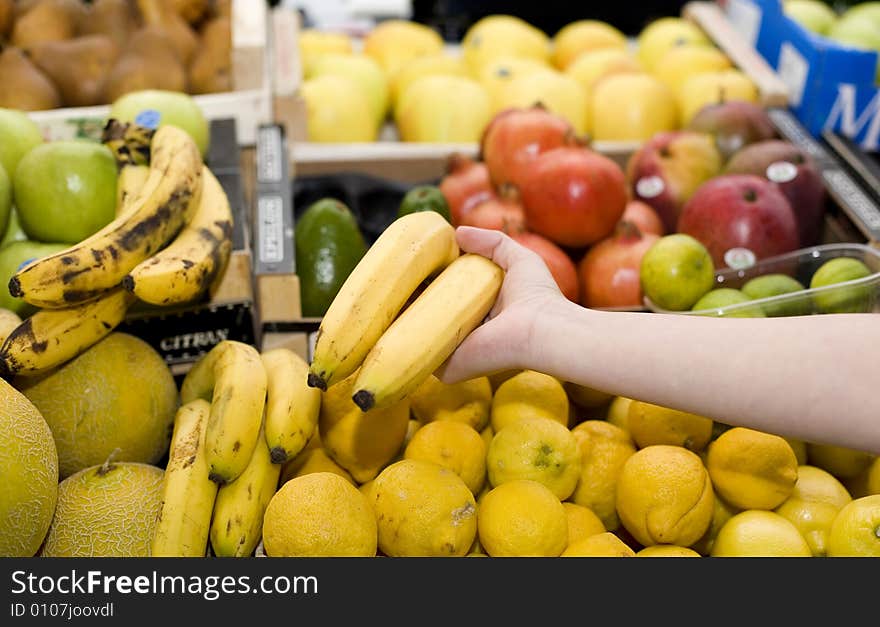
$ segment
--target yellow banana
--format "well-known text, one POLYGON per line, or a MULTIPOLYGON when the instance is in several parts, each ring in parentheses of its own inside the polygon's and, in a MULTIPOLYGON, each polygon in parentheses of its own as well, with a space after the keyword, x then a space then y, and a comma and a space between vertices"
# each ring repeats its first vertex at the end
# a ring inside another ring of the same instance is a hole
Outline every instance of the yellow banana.
POLYGON ((101 140, 103 144, 109 148, 113 155, 117 166, 121 170, 130 165, 149 165, 152 139, 156 132, 155 129, 128 122, 124 122, 115 118, 109 118, 103 130, 101 140))
POLYGON ((382 233, 346 279, 321 321, 308 377, 308 385, 324 390, 354 372, 372 347, 398 314, 412 294, 424 280, 438 273, 459 255, 453 227, 437 212, 415 212, 397 219, 382 233))
POLYGON ((168 458, 162 488, 162 503, 151 544, 151 556, 156 557, 204 557, 206 553, 212 514, 218 490, 217 484, 209 479, 205 453, 205 437, 210 411, 210 403, 201 399, 196 399, 179 407, 175 419, 168 458))
POLYGON ((134 302, 135 298, 119 287, 92 301, 64 309, 38 311, 26 319, 10 333, 0 348, 0 370, 4 375, 36 375, 70 360, 103 338, 122 322, 130 305, 134 302))
POLYGON ((87 301, 118 285, 131 269, 166 245, 190 218, 191 200, 199 191, 201 184, 202 160, 197 146, 187 133, 173 126, 159 127, 152 139, 150 172, 142 192, 134 198, 133 206, 101 230, 70 248, 32 263, 15 274, 9 282, 10 294, 36 306, 46 308, 62 308, 87 301))
POLYGON ((214 554, 220 557, 247 557, 252 555, 262 537, 262 526, 265 509, 277 489, 282 466, 272 463, 267 445, 261 429, 254 452, 246 468, 234 481, 220 487, 217 494, 210 531, 210 541, 214 554))
POLYGON ((273 463, 282 464, 296 456, 304 448, 314 432, 318 421, 322 395, 319 389, 307 387, 308 365, 298 354, 287 348, 276 348, 263 353, 262 358, 267 376, 267 389, 265 439, 268 445, 273 463))
POLYGON ((210 478, 220 484, 231 482, 239 476, 250 460, 258 439, 266 397, 267 377, 259 352, 253 347, 238 341, 224 340, 216 345, 196 362, 184 378, 180 392, 183 404, 199 398, 212 402, 206 437, 206 453, 210 478))
POLYGON ((353 401, 364 411, 388 406, 402 399, 412 392, 449 357, 464 338, 481 323, 493 306, 503 280, 503 270, 488 258, 474 254, 465 254, 458 258, 430 283, 424 291, 392 324, 365 358, 354 384, 353 401))
POLYGON ((197 300, 205 294, 215 279, 226 267, 232 248, 233 217, 228 199, 220 183, 208 168, 203 166, 201 194, 194 214, 191 220, 168 246, 132 269, 123 280, 123 285, 142 301, 156 305, 167 305, 187 303, 197 300))
POLYGON ((122 216, 124 212, 132 206, 132 202, 137 196, 143 188, 149 175, 150 169, 147 165, 124 165, 120 170, 117 180, 117 198, 116 217, 122 216))

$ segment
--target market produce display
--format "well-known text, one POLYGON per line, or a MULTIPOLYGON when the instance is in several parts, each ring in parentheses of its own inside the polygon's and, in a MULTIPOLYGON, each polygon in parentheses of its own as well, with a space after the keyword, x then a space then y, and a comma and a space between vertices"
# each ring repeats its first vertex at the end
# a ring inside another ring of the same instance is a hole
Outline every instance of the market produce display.
POLYGON ((528 107, 538 102, 567 121, 573 132, 587 140, 642 141, 659 132, 682 128, 704 104, 726 100, 758 101, 760 95, 753 81, 693 23, 679 17, 665 17, 649 24, 631 40, 611 24, 589 19, 573 21, 551 36, 512 14, 489 15, 475 22, 457 45, 447 45, 437 32, 423 24, 404 20, 383 20, 362 38, 307 28, 299 34, 299 55, 304 77, 301 93, 307 112, 308 141, 318 142, 367 142, 379 140, 387 121, 402 142, 477 142, 492 118, 504 109, 528 107))

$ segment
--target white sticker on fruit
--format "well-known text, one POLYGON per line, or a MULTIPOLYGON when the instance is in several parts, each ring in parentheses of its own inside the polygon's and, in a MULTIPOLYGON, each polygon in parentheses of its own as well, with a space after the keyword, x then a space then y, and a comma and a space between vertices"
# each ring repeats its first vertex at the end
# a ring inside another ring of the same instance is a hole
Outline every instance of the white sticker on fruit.
POLYGON ((662 178, 656 175, 639 179, 636 184, 635 189, 638 196, 647 199, 651 199, 660 195, 665 189, 665 184, 662 178))
POLYGON ((733 269, 745 269, 754 265, 756 261, 756 255, 750 249, 738 247, 727 250, 723 257, 726 265, 733 269))
POLYGON ((770 164, 766 171, 766 175, 769 180, 776 183, 786 183, 795 179, 797 175, 797 166, 787 161, 781 161, 770 164))

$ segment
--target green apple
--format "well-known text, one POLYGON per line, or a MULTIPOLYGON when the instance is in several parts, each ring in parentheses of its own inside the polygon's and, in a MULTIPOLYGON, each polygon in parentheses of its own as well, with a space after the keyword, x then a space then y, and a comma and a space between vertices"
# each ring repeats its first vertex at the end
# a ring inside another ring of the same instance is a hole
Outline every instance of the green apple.
POLYGON ((209 124, 199 104, 187 93, 159 90, 142 90, 127 93, 112 103, 108 116, 126 122, 135 122, 155 129, 164 124, 174 125, 186 131, 196 143, 203 157, 207 154, 210 139, 209 124))
MULTIPOLYGON (((27 240, 27 236, 21 228, 16 208, 12 205, 6 228, 3 236, 0 240, 0 249, 1 249, 14 242, 27 240)), ((2 291, 2 286, 0 286, 0 291, 2 291)))
POLYGON ((56 253, 67 249, 70 245, 66 243, 45 243, 25 240, 11 243, 0 249, 0 302, 0 307, 10 309, 23 318, 34 312, 37 309, 21 299, 11 296, 7 287, 10 279, 20 268, 30 262, 56 253))
POLYGON ((713 287, 715 282, 713 261, 706 247, 694 237, 679 232, 658 238, 644 254, 640 266, 640 279, 643 292, 655 305, 666 310, 679 311, 689 310, 697 301, 713 287))
MULTIPOLYGON (((868 312, 872 310, 875 287, 867 285, 858 285, 835 289, 830 289, 816 294, 812 297, 818 308, 824 313, 855 313, 868 312)), ((829 286, 870 276, 872 272, 861 260, 849 257, 837 257, 824 262, 813 275, 810 282, 811 289, 829 286)))
POLYGON ((838 19, 837 13, 828 5, 820 0, 785 0, 783 6, 785 14, 805 28, 824 36, 838 19))
POLYGON ((880 25, 856 15, 851 15, 847 17, 842 17, 832 26, 827 35, 830 39, 843 44, 869 50, 880 51, 880 25))
POLYGON ((5 169, 9 178, 13 178, 18 163, 23 156, 33 148, 44 142, 39 126, 24 112, 12 109, 0 108, 0 163, 5 169))
POLYGON ((731 288, 716 288, 703 295, 692 307, 692 311, 697 312, 707 311, 699 315, 733 317, 765 317, 764 311, 759 307, 732 307, 737 305, 752 302, 751 298, 739 290, 731 288), (733 308, 729 311, 718 311, 729 307, 733 308))
POLYGON ((844 19, 855 18, 859 18, 875 24, 876 27, 880 28, 880 2, 875 1, 871 2, 864 2, 853 5, 844 12, 841 17, 844 19))
POLYGON ((22 228, 30 239, 46 242, 79 242, 114 220, 116 207, 116 185, 118 173, 112 152, 102 144, 84 140, 47 142, 33 149, 20 161, 13 179, 15 203, 22 228))
MULTIPOLYGON (((797 280, 785 274, 767 274, 750 279, 742 286, 741 291, 748 297, 755 300, 780 296, 805 290, 804 286, 797 280)), ((808 295, 805 299, 787 299, 783 302, 761 304, 766 316, 772 317, 806 315, 811 313, 811 302, 808 295)))
POLYGON ((10 179, 6 172, 5 168, 0 163, 0 239, 4 235, 8 225, 12 206, 12 189, 10 179))

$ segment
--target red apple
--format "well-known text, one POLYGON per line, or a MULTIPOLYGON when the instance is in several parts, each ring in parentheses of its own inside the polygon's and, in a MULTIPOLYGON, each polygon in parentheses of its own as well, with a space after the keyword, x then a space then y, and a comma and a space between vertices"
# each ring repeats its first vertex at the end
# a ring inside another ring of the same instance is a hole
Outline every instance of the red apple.
POLYGON ((727 160, 736 152, 745 146, 757 142, 777 138, 778 134, 774 124, 764 108, 756 103, 738 100, 732 100, 719 103, 711 103, 699 110, 687 125, 687 129, 712 134, 723 159, 727 160))
POLYGON ((679 130, 659 133, 643 144, 629 159, 626 170, 633 197, 650 205, 660 216, 667 232, 674 232, 681 209, 695 191, 703 182, 720 173, 723 161, 711 135, 690 131, 679 130))
POLYGON ((788 199, 794 212, 798 227, 801 248, 819 244, 826 206, 826 192, 824 183, 818 167, 812 157, 789 141, 781 140, 767 140, 748 145, 733 155, 726 165, 723 172, 731 174, 751 174, 765 177, 778 186, 788 199))
POLYGON ((720 175, 702 184, 684 207, 677 226, 677 232, 692 236, 703 244, 709 251, 717 268, 734 265, 731 255, 753 256, 756 260, 792 251, 799 247, 799 236, 794 212, 786 196, 769 180, 753 175, 720 175), (734 249, 747 249, 732 252, 727 254, 734 249))
POLYGON ((581 147, 560 147, 542 153, 527 172, 520 190, 528 228, 562 246, 575 248, 589 245, 609 235, 622 215, 628 200, 624 173, 614 161, 589 149, 581 147))

